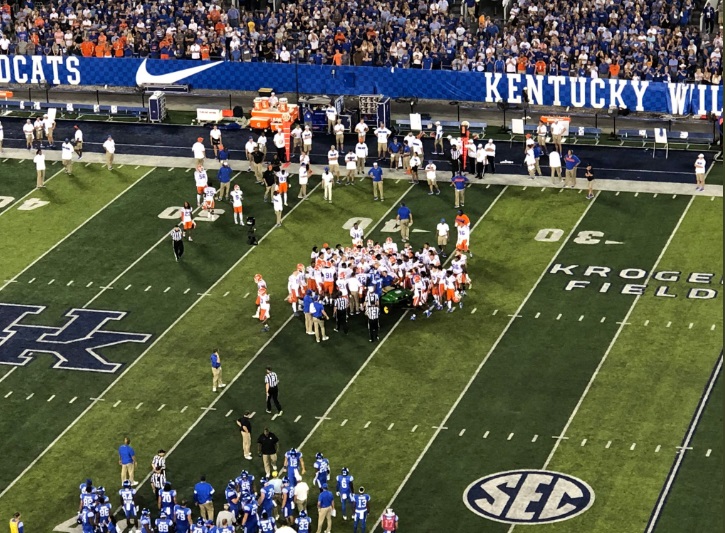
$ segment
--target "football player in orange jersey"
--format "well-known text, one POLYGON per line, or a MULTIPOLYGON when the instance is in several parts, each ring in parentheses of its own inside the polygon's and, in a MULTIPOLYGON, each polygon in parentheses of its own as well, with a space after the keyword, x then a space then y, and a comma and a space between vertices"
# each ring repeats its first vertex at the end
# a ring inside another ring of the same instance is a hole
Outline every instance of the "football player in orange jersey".
POLYGON ((288 296, 285 300, 292 305, 293 314, 295 317, 299 316, 298 309, 298 295, 299 291, 298 278, 298 272, 294 271, 288 278, 288 296))
POLYGON ((264 286, 259 289, 258 295, 259 301, 259 314, 258 318, 263 325, 263 331, 269 331, 269 326, 267 322, 270 317, 270 297, 265 286, 264 286))
POLYGON ((260 297, 263 288, 266 293, 266 283, 263 279, 262 274, 255 274, 254 280, 257 285, 257 296, 256 301, 257 309, 255 315, 253 315, 253 318, 259 318, 260 314, 260 303, 261 299, 260 297))

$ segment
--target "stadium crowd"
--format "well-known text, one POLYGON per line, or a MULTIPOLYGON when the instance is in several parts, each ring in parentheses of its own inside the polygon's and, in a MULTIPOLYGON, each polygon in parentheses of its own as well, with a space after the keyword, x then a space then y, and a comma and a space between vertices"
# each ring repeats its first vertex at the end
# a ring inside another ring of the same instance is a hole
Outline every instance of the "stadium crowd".
POLYGON ((477 0, 464 0, 462 8, 453 10, 447 0, 407 2, 363 0, 332 5, 316 0, 282 3, 275 12, 271 7, 246 5, 224 9, 214 2, 126 1, 92 3, 57 0, 42 4, 29 0, 12 6, 5 0, 0 9, 0 54, 80 55, 90 57, 144 57, 166 59, 180 58, 202 60, 259 61, 289 63, 297 60, 314 64, 355 65, 490 72, 683 81, 719 84, 722 70, 722 38, 713 6, 701 6, 705 32, 699 32, 700 16, 693 17, 695 0, 577 0, 517 0, 502 25, 479 11, 477 0))

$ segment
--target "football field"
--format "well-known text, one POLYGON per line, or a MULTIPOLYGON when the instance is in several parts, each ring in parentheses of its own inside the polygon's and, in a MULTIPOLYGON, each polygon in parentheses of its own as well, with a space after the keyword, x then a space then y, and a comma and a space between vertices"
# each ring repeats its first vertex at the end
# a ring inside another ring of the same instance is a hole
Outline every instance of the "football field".
MULTIPOLYGON (((0 163, 0 231, 6 252, 0 255, 0 486, 0 518, 21 510, 28 531, 73 531, 79 484, 89 477, 114 497, 120 486, 117 447, 129 435, 138 457, 139 503, 156 511, 146 474, 158 448, 168 449, 167 476, 181 496, 191 500, 194 483, 205 473, 223 504, 223 487, 243 469, 262 476, 262 460, 244 461, 235 419, 252 410, 253 439, 268 425, 280 438, 282 449, 301 448, 308 463, 307 481, 312 485, 312 460, 318 450, 330 459, 334 476, 345 465, 372 496, 369 530, 386 507, 394 507, 403 531, 509 532, 535 524, 544 532, 723 532, 723 419, 722 354, 723 196, 607 191, 588 202, 583 191, 557 189, 538 179, 526 187, 477 183, 467 190, 465 210, 471 220, 471 289, 456 312, 413 317, 411 309, 393 309, 381 319, 381 342, 369 343, 364 317, 352 317, 350 335, 329 331, 330 341, 317 345, 285 301, 288 275, 322 243, 349 245, 349 226, 358 220, 371 240, 399 239, 394 214, 403 201, 414 214, 412 245, 434 244, 436 223, 456 216, 450 187, 431 197, 424 186, 412 186, 403 175, 385 181, 385 202, 372 202, 369 180, 334 189, 334 203, 325 203, 315 175, 308 200, 300 201, 293 186, 282 227, 274 228, 274 214, 250 172, 235 172, 234 181, 245 191, 244 215, 256 217, 259 246, 247 244, 247 228, 233 224, 230 204, 220 203, 216 218, 197 217, 198 226, 181 262, 175 263, 168 234, 185 199, 194 204, 193 176, 187 167, 119 165, 111 172, 94 163, 76 163, 73 177, 60 173, 60 164, 49 164, 47 188, 36 190, 33 162, 11 159, 0 163), (271 418, 264 409, 264 369, 269 365, 279 374, 284 415, 271 418), (272 299, 269 333, 254 319, 255 273, 263 273, 272 299), (221 352, 227 387, 213 394, 208 356, 215 347, 221 352), (53 496, 38 503, 38 489, 53 496)), ((337 516, 333 531, 353 530, 337 516)))

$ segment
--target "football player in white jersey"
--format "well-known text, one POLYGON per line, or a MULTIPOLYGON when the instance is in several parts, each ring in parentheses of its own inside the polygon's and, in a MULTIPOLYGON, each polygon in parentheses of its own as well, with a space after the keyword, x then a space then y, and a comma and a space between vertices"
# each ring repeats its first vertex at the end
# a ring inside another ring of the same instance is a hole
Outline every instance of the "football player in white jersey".
POLYGON ((363 230, 359 227, 359 223, 355 222, 350 230, 350 235, 352 242, 352 246, 363 246, 363 240, 364 234, 363 230))
POLYGON ((233 210, 233 218, 235 224, 244 225, 243 220, 243 194, 238 184, 234 184, 234 188, 230 194, 231 201, 233 210))
POLYGON ((216 188, 208 184, 204 189, 204 199, 203 208, 207 213, 207 218, 211 218, 214 214, 215 203, 214 199, 217 192, 216 188))
POLYGON ((208 179, 206 171, 202 165, 198 165, 194 173, 195 182, 197 191, 197 207, 201 207, 202 198, 204 191, 208 184, 208 179))

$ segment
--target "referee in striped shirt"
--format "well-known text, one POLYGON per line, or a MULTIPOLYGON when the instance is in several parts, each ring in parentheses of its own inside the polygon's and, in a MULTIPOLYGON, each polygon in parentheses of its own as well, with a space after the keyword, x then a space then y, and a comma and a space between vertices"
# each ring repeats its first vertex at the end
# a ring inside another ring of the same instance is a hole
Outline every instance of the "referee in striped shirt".
POLYGON ((272 401, 274 403, 279 415, 284 414, 278 398, 278 390, 279 380, 277 374, 273 372, 271 367, 267 367, 266 370, 265 382, 266 396, 266 413, 272 413, 272 401))
POLYGON ((379 340, 379 315, 380 311, 379 302, 379 298, 377 294, 373 292, 369 292, 366 298, 365 313, 368 319, 368 324, 370 339, 370 343, 379 340))
POLYGON ((183 232, 180 227, 176 226, 171 230, 170 234, 172 241, 175 258, 177 263, 184 253, 183 232))
POLYGON ((152 472, 150 481, 153 488, 156 498, 158 498, 158 492, 164 487, 166 480, 165 467, 166 469, 165 458, 166 452, 164 449, 160 449, 152 460, 152 472))
POLYGON ((339 290, 334 293, 334 304, 333 315, 336 320, 336 325, 334 329, 337 332, 341 330, 346 334, 348 334, 348 328, 347 317, 349 306, 348 298, 344 296, 339 290))

